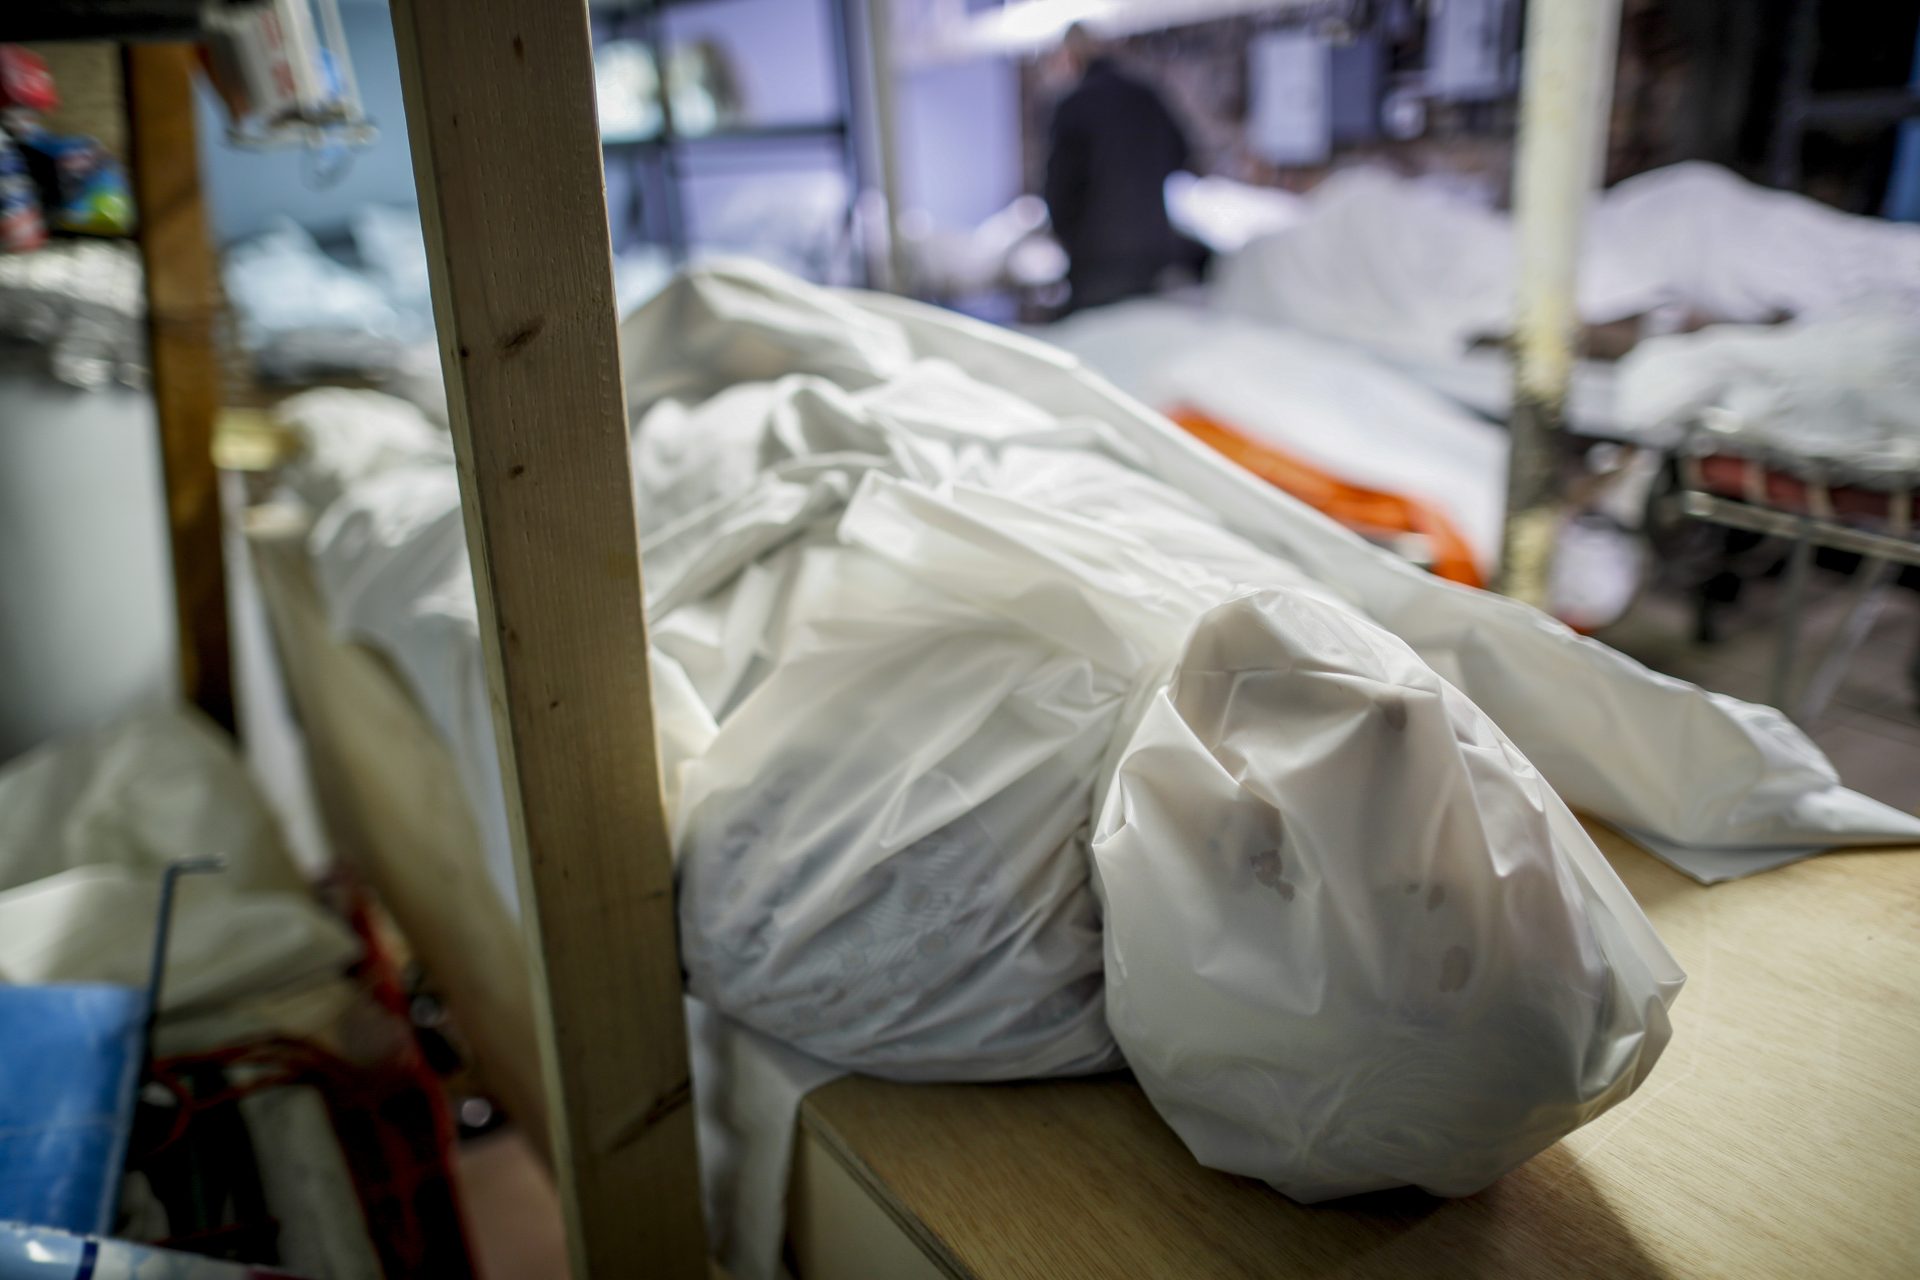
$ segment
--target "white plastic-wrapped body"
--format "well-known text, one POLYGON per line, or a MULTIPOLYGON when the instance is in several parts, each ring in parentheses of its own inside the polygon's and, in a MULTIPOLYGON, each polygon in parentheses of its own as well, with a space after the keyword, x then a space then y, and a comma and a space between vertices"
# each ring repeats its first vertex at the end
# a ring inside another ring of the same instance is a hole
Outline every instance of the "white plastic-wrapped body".
POLYGON ((924 572, 979 610, 1015 620, 1127 680, 1133 689, 1103 768, 1091 849, 1102 903, 1108 1024, 1142 1086, 1200 1160, 1311 1201, 1414 1183, 1440 1194, 1470 1194, 1627 1095, 1652 1067, 1670 1035, 1667 1011, 1684 977, 1583 828, 1493 723, 1398 640, 1332 597, 1233 541, 1174 560, 1133 536, 961 486, 935 492, 870 476, 840 522, 840 540, 924 572))
POLYGON ((1863 308, 1855 313, 1771 326, 1713 326, 1695 333, 1645 340, 1620 363, 1619 406, 1623 423, 1645 438, 1670 446, 1683 442, 1694 427, 1707 427, 1692 445, 1762 454, 1845 478, 1909 483, 1920 467, 1920 309, 1863 308))
POLYGON ((1201 618, 1170 685, 1154 698, 1123 756, 1092 846, 1105 910, 1108 1019, 1142 1087, 1203 1164, 1261 1178, 1298 1200, 1315 1201, 1412 1182, 1441 1196, 1473 1193, 1627 1095, 1649 1071, 1670 1035, 1667 1009, 1683 976, 1583 829, 1503 733, 1401 642, 1345 610, 1290 593, 1264 592, 1221 604, 1201 618))
POLYGON ((1124 682, 1016 624, 966 606, 855 549, 825 546, 804 549, 792 576, 790 612, 773 640, 773 668, 727 717, 706 752, 684 768, 676 838, 684 960, 691 992, 754 1027, 817 1056, 868 1072, 905 1079, 1005 1079, 1060 1074, 1120 1065, 1102 1016, 1100 934, 1084 853, 1091 780, 1128 690, 1124 682))
MULTIPOLYGON (((1909 314, 1920 301, 1920 227, 1844 213, 1799 194, 1765 189, 1713 164, 1686 162, 1634 176, 1606 191, 1593 204, 1583 256, 1578 304, 1583 322, 1602 324, 1672 308, 1720 322, 1763 323, 1782 315, 1806 317, 1840 314, 1870 300, 1909 314)), ((1380 169, 1350 169, 1333 174, 1301 202, 1299 218, 1223 259, 1215 270, 1213 302, 1226 312, 1305 330, 1421 361, 1462 354, 1478 339, 1507 334, 1511 327, 1516 257, 1508 215, 1470 203, 1429 180, 1402 178, 1380 169)))
MULTIPOLYGON (((624 329, 664 772, 677 832, 689 977, 720 1009, 851 1067, 953 1079, 1080 1068, 1105 1056, 1086 975, 1103 968, 1112 1030, 1169 1118, 1202 1158, 1310 1197, 1410 1181, 1448 1192, 1472 1189, 1623 1096, 1654 1063, 1679 974, 1561 800, 1678 842, 1771 847, 1912 838, 1920 823, 1844 790, 1806 738, 1779 716, 1658 676, 1521 605, 1426 578, 1256 480, 1043 346, 896 300, 827 293, 749 265, 690 272, 624 329), (1085 838, 1109 909, 1097 940, 1086 923, 1085 838)), ((456 743, 484 728, 486 705, 450 468, 431 460, 355 484, 316 527, 314 549, 336 625, 386 646, 456 743)))

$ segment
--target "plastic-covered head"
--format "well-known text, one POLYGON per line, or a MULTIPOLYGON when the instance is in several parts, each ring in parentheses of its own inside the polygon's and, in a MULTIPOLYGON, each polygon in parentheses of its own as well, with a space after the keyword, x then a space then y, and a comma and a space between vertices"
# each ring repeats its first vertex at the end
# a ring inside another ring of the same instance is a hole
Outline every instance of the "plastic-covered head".
POLYGON ((1263 590, 1214 607, 1198 621, 1175 673, 1127 745, 1092 842, 1105 916, 1109 1024, 1145 1090, 1203 1163, 1265 1179, 1292 1197, 1312 1201, 1411 1183, 1451 1196, 1475 1191, 1626 1095, 1650 1067, 1667 1037, 1666 988, 1652 974, 1672 964, 1584 831, 1530 764, 1488 718, 1391 635, 1349 611, 1297 593, 1263 590))

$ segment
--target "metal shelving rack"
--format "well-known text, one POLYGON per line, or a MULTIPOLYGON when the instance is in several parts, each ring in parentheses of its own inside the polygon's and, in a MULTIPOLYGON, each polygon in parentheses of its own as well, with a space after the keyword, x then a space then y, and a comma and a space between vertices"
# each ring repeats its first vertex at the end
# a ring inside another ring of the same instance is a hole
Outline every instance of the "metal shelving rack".
POLYGON ((1902 85, 1879 88, 1816 92, 1813 85, 1820 35, 1820 0, 1796 0, 1789 16, 1787 52, 1780 85, 1778 111, 1769 145, 1767 173, 1769 184, 1788 191, 1798 189, 1801 177, 1801 151, 1810 134, 1869 130, 1920 117, 1920 87, 1902 85))
POLYGON ((862 37, 848 14, 854 0, 810 0, 824 8, 839 111, 823 119, 725 127, 702 135, 677 132, 665 80, 669 49, 665 28, 667 11, 695 7, 713 0, 656 0, 628 5, 595 7, 596 34, 615 39, 636 39, 644 43, 661 75, 661 125, 659 133, 639 138, 602 138, 607 168, 621 167, 629 180, 631 193, 622 225, 616 223, 616 249, 640 239, 663 241, 676 264, 685 262, 693 240, 686 190, 688 157, 700 153, 737 153, 827 142, 836 145, 848 195, 842 226, 850 228, 855 201, 870 177, 855 126, 859 112, 861 87, 853 71, 858 62, 857 41, 862 37), (658 203, 660 226, 649 229, 645 206, 649 199, 658 203))
POLYGON ((218 269, 201 190, 191 84, 195 63, 189 41, 199 39, 206 6, 201 0, 9 0, 0 7, 0 42, 111 41, 123 43, 120 88, 129 128, 125 155, 139 223, 135 236, 142 259, 152 390, 161 453, 179 644, 181 693, 229 733, 236 729, 219 484, 211 447, 221 382, 215 327, 219 310, 218 269))

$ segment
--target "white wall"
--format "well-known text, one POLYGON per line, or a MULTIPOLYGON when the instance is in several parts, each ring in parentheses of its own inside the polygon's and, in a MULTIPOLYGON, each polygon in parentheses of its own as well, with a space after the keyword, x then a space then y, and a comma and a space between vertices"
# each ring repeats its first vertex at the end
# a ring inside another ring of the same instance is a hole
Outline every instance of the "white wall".
POLYGON ((1022 190, 1018 68, 1013 61, 995 58, 901 72, 896 81, 896 153, 903 210, 926 210, 939 225, 956 228, 970 227, 1006 205, 1022 190))
POLYGON ((838 116, 840 109, 836 58, 826 0, 705 0, 701 3, 666 9, 664 23, 668 46, 709 38, 728 52, 740 81, 749 124, 812 123, 838 116))
POLYGON ((26 348, 0 355, 0 762, 51 737, 102 727, 130 712, 177 697, 177 641, 157 428, 150 394, 115 386, 89 392, 68 388, 46 376, 44 351, 26 348))

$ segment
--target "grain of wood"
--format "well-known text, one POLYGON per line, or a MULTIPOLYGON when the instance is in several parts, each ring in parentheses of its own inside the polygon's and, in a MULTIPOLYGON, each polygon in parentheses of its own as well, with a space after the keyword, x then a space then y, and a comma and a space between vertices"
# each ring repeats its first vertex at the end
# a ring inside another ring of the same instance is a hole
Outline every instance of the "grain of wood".
POLYGON ((333 852, 372 889, 447 1002, 484 1086, 501 1100, 517 1127, 549 1158, 547 1104, 540 1070, 527 955, 520 931, 484 869, 483 845, 453 760, 384 657, 362 646, 341 642, 332 635, 304 547, 310 525, 298 512, 265 506, 248 513, 248 545, 294 706, 299 714, 308 759, 333 852))
POLYGON ((861 1280, 880 1275, 892 1280, 951 1280, 959 1274, 949 1268, 945 1254, 917 1236, 914 1223, 892 1216, 893 1201, 876 1193, 860 1179, 861 1165, 832 1150, 820 1135, 803 1127, 793 1147, 787 1201, 787 1252, 794 1274, 804 1280, 861 1280))
POLYGON ((1472 1198, 1445 1202, 1408 1190, 1305 1208, 1254 1182, 1199 1167, 1128 1077, 996 1086, 907 1086, 851 1077, 821 1088, 805 1103, 805 1121, 954 1275, 1002 1278, 1355 1276, 1647 1277, 1692 1275, 1902 1277, 1920 1274, 1920 1099, 1911 1070, 1920 1057, 1920 850, 1834 854, 1730 884, 1700 887, 1604 829, 1596 837, 1691 977, 1674 1011, 1675 1039, 1644 1087, 1625 1103, 1472 1198))
POLYGON ((219 303, 218 271, 200 189, 192 81, 195 53, 190 44, 129 45, 125 54, 131 181, 138 214, 147 299, 153 391, 162 447, 184 695, 230 732, 235 723, 219 487, 212 449, 214 427, 221 405, 221 375, 215 326, 219 303))
POLYGON ((700 1275, 706 1268, 668 842, 652 728, 644 613, 586 5, 538 0, 399 0, 393 17, 494 716, 529 943, 556 1165, 575 1275, 700 1275))

